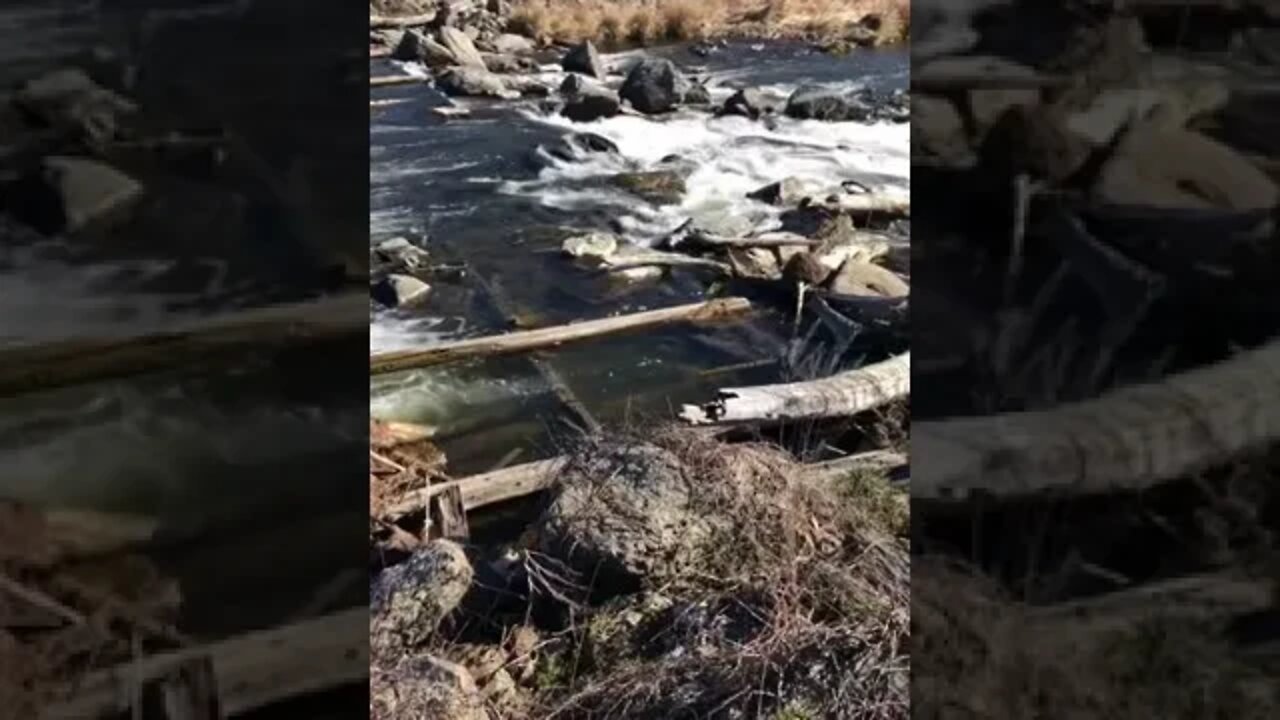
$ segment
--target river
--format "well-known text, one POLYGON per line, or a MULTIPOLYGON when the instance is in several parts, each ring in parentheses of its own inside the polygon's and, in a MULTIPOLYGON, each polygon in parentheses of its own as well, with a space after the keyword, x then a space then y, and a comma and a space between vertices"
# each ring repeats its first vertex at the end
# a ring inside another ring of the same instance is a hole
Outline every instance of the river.
MULTIPOLYGON (((705 297, 706 282, 680 273, 647 283, 595 278, 558 254, 559 242, 572 233, 610 229, 634 244, 649 244, 691 218, 702 226, 764 228, 777 221, 777 211, 744 197, 749 191, 791 175, 837 187, 842 180, 863 180, 909 192, 909 125, 779 120, 772 125, 688 110, 660 119, 621 116, 581 125, 544 112, 534 103, 462 102, 473 111, 469 118, 443 120, 429 110, 450 101, 426 86, 375 88, 371 97, 405 101, 373 109, 370 133, 371 243, 402 235, 424 246, 440 262, 467 266, 471 278, 433 280, 433 295, 422 310, 371 310, 371 352, 419 346, 507 329, 483 286, 497 287, 504 311, 538 326, 697 301, 705 297), (680 203, 649 204, 608 185, 609 174, 649 169, 671 155, 696 165, 680 203), (558 160, 539 150, 576 131, 593 132, 618 144, 619 155, 597 154, 558 160)), ((777 367, 715 372, 778 357, 786 347, 790 318, 772 312, 755 321, 714 327, 663 329, 561 349, 547 361, 555 375, 604 423, 670 417, 672 406, 703 399, 722 383, 764 382, 778 377, 777 367)), ((437 427, 454 472, 482 471, 512 451, 529 460, 555 440, 546 418, 559 407, 544 378, 528 361, 504 359, 458 368, 422 370, 377 378, 372 386, 373 415, 437 427)), ((709 81, 714 101, 723 101, 739 85, 755 85, 785 95, 801 84, 906 88, 910 66, 904 50, 860 51, 838 58, 794 44, 735 42, 704 58, 681 46, 654 50, 709 81)), ((373 61, 374 76, 416 71, 393 61, 373 61)), ((565 77, 553 63, 540 74, 553 88, 565 77)), ((626 65, 636 52, 605 56, 606 64, 626 65)))

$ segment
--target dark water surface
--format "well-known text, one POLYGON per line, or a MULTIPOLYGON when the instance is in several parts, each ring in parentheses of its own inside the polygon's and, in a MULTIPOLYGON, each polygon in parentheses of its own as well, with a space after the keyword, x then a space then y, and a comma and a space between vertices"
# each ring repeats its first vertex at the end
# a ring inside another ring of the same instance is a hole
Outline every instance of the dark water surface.
MULTIPOLYGON (((560 241, 576 232, 616 229, 637 242, 674 228, 686 218, 729 220, 751 218, 762 211, 742 198, 748 190, 795 173, 837 182, 850 177, 888 179, 906 189, 909 156, 906 127, 784 122, 775 133, 745 120, 711 121, 706 114, 684 114, 662 121, 622 118, 575 127, 544 116, 530 104, 473 102, 471 118, 442 120, 429 109, 450 102, 426 85, 373 89, 373 99, 405 99, 404 103, 371 110, 371 238, 374 243, 399 235, 423 244, 439 262, 466 264, 471 278, 433 281, 434 295, 423 311, 373 313, 373 351, 409 347, 507 329, 484 287, 497 288, 503 311, 538 326, 705 300, 706 281, 680 272, 660 280, 631 283, 594 276, 559 255, 560 241), (652 206, 609 188, 604 176, 617 171, 645 169, 670 152, 698 164, 687 201, 677 206, 652 206), (624 161, 593 159, 546 168, 534 151, 574 130, 597 131, 621 145, 624 161)), ((601 421, 670 417, 673 407, 706 399, 718 385, 772 381, 777 370, 768 368, 703 377, 704 371, 776 357, 784 347, 790 319, 770 311, 750 322, 698 328, 671 327, 600 340, 556 351, 549 361, 557 374, 601 421)), ((558 406, 545 381, 526 360, 495 360, 470 367, 415 372, 374 379, 374 415, 440 427, 455 473, 484 469, 516 447, 525 461, 546 450, 545 420, 558 406)), ((802 83, 905 88, 909 77, 906 54, 895 51, 858 53, 838 58, 790 45, 738 43, 703 59, 679 47, 659 50, 698 75, 710 76, 716 97, 728 95, 736 83, 775 87, 781 95, 802 83)), ((373 75, 404 72, 395 62, 374 61, 373 75)), ((561 78, 549 69, 545 79, 554 86, 561 78)))

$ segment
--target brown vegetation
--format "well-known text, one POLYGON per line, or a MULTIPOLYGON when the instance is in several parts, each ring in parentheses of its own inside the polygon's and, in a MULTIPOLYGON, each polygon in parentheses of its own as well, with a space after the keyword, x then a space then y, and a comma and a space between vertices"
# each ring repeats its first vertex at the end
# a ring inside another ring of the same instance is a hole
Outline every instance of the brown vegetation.
POLYGON ((865 20, 876 18, 869 25, 876 27, 879 41, 886 44, 905 40, 910 22, 909 1, 899 0, 520 0, 511 16, 511 30, 545 41, 576 42, 589 39, 607 46, 639 45, 730 36, 778 37, 835 40, 846 36, 865 20))

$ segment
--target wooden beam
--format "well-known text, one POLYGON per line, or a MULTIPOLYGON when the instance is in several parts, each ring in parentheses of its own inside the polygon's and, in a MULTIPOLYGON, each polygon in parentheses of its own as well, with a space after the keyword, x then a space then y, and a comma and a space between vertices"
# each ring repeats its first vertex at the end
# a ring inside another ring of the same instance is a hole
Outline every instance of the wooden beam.
POLYGON ((720 390, 718 399, 701 406, 685 405, 679 416, 689 424, 698 425, 748 423, 851 416, 909 396, 910 390, 910 352, 879 363, 811 381, 742 388, 727 388, 720 390))
POLYGON ((196 364, 224 355, 366 334, 368 298, 363 294, 350 293, 310 301, 266 307, 219 315, 135 336, 80 339, 0 350, 0 396, 119 378, 196 364))
POLYGON ((110 717, 130 711, 136 685, 169 676, 176 670, 204 657, 211 660, 221 711, 230 717, 283 700, 366 681, 368 675, 369 653, 368 634, 369 610, 362 607, 285 626, 249 633, 216 643, 150 656, 107 670, 91 673, 63 690, 62 696, 45 707, 41 717, 50 720, 82 720, 86 718, 110 717))
POLYGON ((485 357, 524 353, 641 329, 657 327, 680 322, 710 322, 744 314, 752 308, 751 303, 743 298, 724 298, 680 306, 613 317, 578 322, 560 326, 457 341, 421 349, 389 352, 370 356, 370 374, 376 375, 485 357))
POLYGON ((432 12, 413 15, 389 16, 369 15, 369 26, 371 30, 390 29, 396 29, 427 26, 433 23, 437 17, 437 12, 432 12))

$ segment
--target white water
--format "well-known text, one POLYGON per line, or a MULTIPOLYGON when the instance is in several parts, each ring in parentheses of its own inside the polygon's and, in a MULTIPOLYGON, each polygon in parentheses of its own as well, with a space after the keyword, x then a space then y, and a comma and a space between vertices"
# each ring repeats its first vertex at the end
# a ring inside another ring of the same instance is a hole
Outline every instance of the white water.
MULTIPOLYGON (((595 153, 568 162, 544 157, 549 164, 535 180, 503 182, 500 192, 534 198, 545 206, 571 211, 607 207, 616 211, 616 219, 628 240, 645 245, 670 233, 688 219, 712 227, 749 222, 755 229, 770 229, 780 210, 747 198, 749 192, 788 177, 795 177, 818 189, 835 190, 845 180, 871 181, 880 190, 901 195, 909 194, 910 161, 908 124, 807 121, 780 117, 771 125, 741 117, 715 117, 707 112, 689 110, 661 120, 625 115, 589 123, 575 123, 561 116, 524 111, 526 118, 567 132, 591 132, 615 142, 620 154, 595 153), (686 180, 687 191, 679 204, 653 207, 622 189, 611 187, 607 179, 617 173, 650 169, 672 155, 698 167, 686 180)), ((713 75, 709 82, 714 102, 720 103, 735 91, 724 83, 750 75, 747 69, 713 75)), ((783 98, 795 90, 795 84, 766 86, 761 89, 783 98)), ((857 81, 824 84, 843 91, 857 88, 857 81)), ((551 80, 564 75, 550 73, 551 80)))

